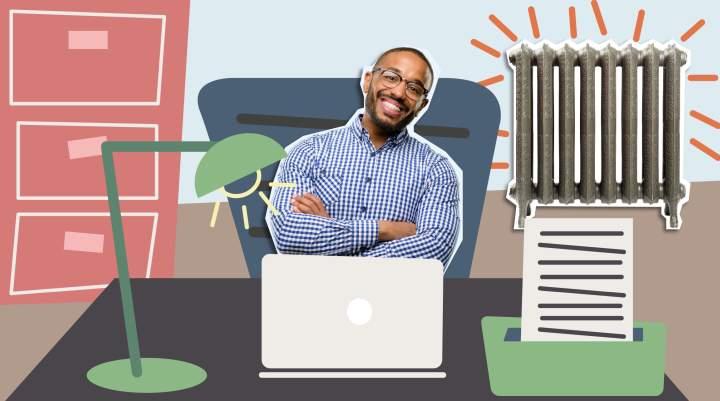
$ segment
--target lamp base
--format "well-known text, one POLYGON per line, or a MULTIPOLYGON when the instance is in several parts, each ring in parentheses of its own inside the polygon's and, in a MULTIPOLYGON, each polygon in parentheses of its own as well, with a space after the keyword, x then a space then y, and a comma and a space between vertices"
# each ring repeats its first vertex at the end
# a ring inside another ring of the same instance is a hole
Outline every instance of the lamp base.
POLYGON ((139 378, 132 375, 129 358, 102 363, 92 368, 87 372, 86 376, 89 381, 97 386, 111 390, 130 393, 163 393, 177 391, 195 387, 206 380, 207 374, 204 369, 194 364, 178 360, 159 358, 142 358, 142 374, 139 378))

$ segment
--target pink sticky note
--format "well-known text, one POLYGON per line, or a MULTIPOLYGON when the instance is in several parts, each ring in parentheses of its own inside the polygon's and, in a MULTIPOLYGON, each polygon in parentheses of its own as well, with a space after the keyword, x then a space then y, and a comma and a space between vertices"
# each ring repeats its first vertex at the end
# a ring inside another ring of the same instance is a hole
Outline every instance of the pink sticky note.
POLYGON ((103 253, 104 239, 104 235, 99 234, 72 232, 65 232, 64 243, 64 250, 71 251, 95 253, 103 253))
POLYGON ((108 50, 108 31, 68 31, 68 50, 108 50))
POLYGON ((102 136, 100 137, 94 137, 68 141, 68 153, 70 159, 75 159, 101 156, 101 146, 103 142, 107 141, 107 137, 102 136))

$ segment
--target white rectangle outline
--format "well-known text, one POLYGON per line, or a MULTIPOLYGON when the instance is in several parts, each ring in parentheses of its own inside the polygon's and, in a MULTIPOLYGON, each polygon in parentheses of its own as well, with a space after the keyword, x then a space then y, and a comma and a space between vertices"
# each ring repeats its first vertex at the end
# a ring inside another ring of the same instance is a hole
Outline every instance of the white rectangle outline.
MULTIPOLYGON (((17 253, 19 234, 20 217, 62 217, 66 216, 87 217, 95 217, 110 216, 110 213, 104 212, 89 212, 85 213, 75 212, 18 212, 16 215, 13 243, 13 252, 10 276, 9 296, 67 292, 100 289, 106 288, 107 284, 76 286, 38 289, 22 290, 17 291, 14 289, 17 253)), ((129 217, 153 217, 153 224, 147 265, 145 278, 150 278, 152 269, 152 261, 154 254, 154 249, 157 230, 158 212, 124 212, 120 216, 129 217)))
POLYGON ((99 13, 91 12, 74 12, 43 10, 32 10, 10 9, 9 12, 9 100, 10 106, 160 106, 162 82, 166 29, 166 15, 158 14, 99 13), (161 30, 159 58, 158 80, 156 91, 156 99, 153 101, 14 101, 13 64, 14 43, 13 32, 13 20, 14 14, 47 15, 81 16, 96 17, 124 18, 147 19, 161 19, 161 30))
MULTIPOLYGON (((71 126, 94 127, 144 128, 152 128, 155 132, 155 142, 159 141, 159 124, 113 123, 75 122, 29 121, 16 121, 16 200, 107 200, 107 196, 73 196, 59 195, 25 196, 22 195, 20 185, 21 181, 20 160, 21 156, 20 141, 20 127, 24 125, 27 126, 71 126)), ((120 196, 119 200, 159 200, 159 156, 157 152, 154 152, 154 194, 151 196, 120 196)))

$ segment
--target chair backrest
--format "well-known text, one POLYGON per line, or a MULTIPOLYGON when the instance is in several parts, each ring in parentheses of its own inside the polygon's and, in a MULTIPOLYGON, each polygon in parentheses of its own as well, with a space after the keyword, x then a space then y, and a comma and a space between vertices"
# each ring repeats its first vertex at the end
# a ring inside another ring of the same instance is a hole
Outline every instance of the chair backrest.
MULTIPOLYGON (((253 132, 270 136, 285 147, 306 134, 344 125, 363 102, 358 78, 229 78, 214 81, 203 87, 199 95, 199 107, 210 139, 216 141, 237 133, 253 132)), ((467 277, 470 272, 500 118, 499 103, 490 91, 474 82, 462 80, 440 78, 428 110, 415 126, 415 132, 444 149, 463 170, 463 240, 446 272, 446 277, 467 277)), ((276 252, 264 220, 266 207, 259 197, 254 195, 243 199, 229 199, 229 203, 251 277, 259 277, 262 256, 276 252), (244 230, 241 205, 248 205, 250 230, 244 230)), ((277 167, 275 163, 261 171, 263 179, 258 190, 269 194, 269 182, 273 180, 277 167)), ((231 192, 242 192, 252 184, 253 177, 226 187, 231 192)))

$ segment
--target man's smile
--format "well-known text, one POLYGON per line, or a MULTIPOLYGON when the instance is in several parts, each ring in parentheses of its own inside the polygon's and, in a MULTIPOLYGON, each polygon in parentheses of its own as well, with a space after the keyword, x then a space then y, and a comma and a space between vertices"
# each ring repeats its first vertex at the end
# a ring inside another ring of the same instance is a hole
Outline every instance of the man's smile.
POLYGON ((382 107, 383 111, 386 115, 390 117, 395 118, 399 117, 405 111, 405 107, 400 103, 395 100, 385 96, 380 96, 379 100, 382 107))

